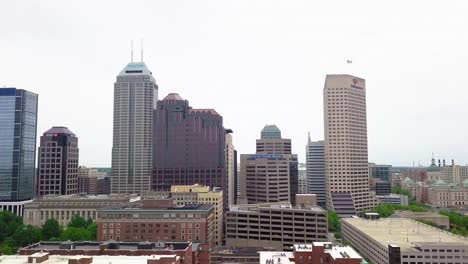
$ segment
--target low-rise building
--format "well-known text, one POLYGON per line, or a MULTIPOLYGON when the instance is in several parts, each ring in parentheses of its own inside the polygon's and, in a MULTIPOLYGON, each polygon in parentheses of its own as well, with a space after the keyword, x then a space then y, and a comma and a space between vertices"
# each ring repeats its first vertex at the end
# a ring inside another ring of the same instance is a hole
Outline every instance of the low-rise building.
POLYGON ((397 218, 409 218, 414 220, 418 220, 430 222, 436 224, 438 227, 443 228, 450 228, 450 222, 448 216, 443 215, 432 212, 422 212, 402 211, 397 211, 390 217, 397 218))
POLYGON ((297 263, 318 264, 361 264, 363 260, 361 256, 352 248, 349 246, 335 246, 330 242, 315 242, 311 244, 296 244, 293 251, 287 251, 283 252, 275 251, 266 251, 260 252, 260 264, 293 264, 297 263))
POLYGON ((306 206, 306 205, 294 207, 287 203, 278 203, 276 204, 255 204, 232 206, 226 214, 226 242, 227 246, 236 247, 270 247, 279 250, 286 250, 291 249, 294 244, 301 243, 311 243, 317 241, 327 241, 327 212, 319 206, 306 206))
POLYGON ((214 207, 214 231, 215 237, 214 239, 217 246, 221 246, 223 235, 223 218, 224 214, 223 199, 223 191, 219 188, 215 187, 211 191, 209 186, 205 186, 196 184, 194 185, 178 185, 172 186, 170 194, 173 199, 174 203, 179 206, 189 204, 212 204, 214 207))
POLYGON ((179 241, 192 241, 214 246, 214 206, 211 204, 193 204, 181 206, 174 206, 172 198, 160 199, 145 199, 140 202, 127 205, 101 209, 97 209, 97 239, 102 240, 113 239, 119 241, 166 241, 170 242, 179 241))
POLYGON ((440 181, 436 184, 428 188, 428 197, 429 203, 436 207, 444 207, 442 208, 451 207, 455 208, 460 207, 468 207, 468 180, 465 180, 461 186, 455 186, 443 185, 440 181))
POLYGON ((266 250, 274 250, 272 249, 268 249, 260 247, 230 248, 232 247, 218 247, 211 251, 210 258, 211 264, 232 263, 256 264, 258 264, 260 260, 259 252, 266 250))
POLYGON ((359 218, 346 218, 341 220, 343 238, 351 243, 354 248, 373 263, 378 264, 395 264, 399 263, 404 264, 428 263, 439 264, 466 263, 468 260, 468 239, 419 222, 408 218, 390 218, 374 220, 370 220, 359 218))
POLYGON ((139 199, 139 196, 111 195, 80 195, 75 194, 71 195, 50 195, 37 198, 24 206, 24 213, 23 220, 25 224, 39 227, 43 225, 47 219, 53 218, 57 220, 61 226, 66 226, 74 215, 80 216, 86 219, 96 220, 96 210, 100 208, 109 207, 126 204, 139 199))
POLYGON ((19 250, 18 255, 14 256, 18 262, 14 262, 10 258, 1 259, 5 256, 0 257, 0 260, 6 260, 5 263, 34 263, 35 262, 28 262, 28 259, 36 259, 35 263, 60 264, 67 263, 62 261, 69 259, 74 259, 86 257, 92 257, 92 263, 115 264, 141 263, 154 264, 170 264, 174 263, 181 264, 209 264, 209 252, 204 245, 194 244, 187 242, 126 242, 106 241, 102 242, 92 241, 72 242, 67 241, 63 242, 42 242, 33 244, 19 250), (22 258, 22 262, 18 261, 22 258))
POLYGON ((408 197, 407 195, 393 194, 394 193, 387 195, 376 195, 377 201, 380 203, 395 204, 397 205, 408 206, 409 202, 408 197))

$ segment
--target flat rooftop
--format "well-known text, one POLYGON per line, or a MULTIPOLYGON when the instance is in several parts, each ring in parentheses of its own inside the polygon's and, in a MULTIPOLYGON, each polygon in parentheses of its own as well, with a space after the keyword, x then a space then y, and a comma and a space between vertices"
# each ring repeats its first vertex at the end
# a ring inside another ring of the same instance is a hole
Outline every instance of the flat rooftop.
POLYGON ((271 251, 261 251, 259 252, 260 258, 260 264, 266 264, 268 259, 269 261, 274 260, 274 263, 289 264, 295 264, 294 257, 294 253, 292 252, 271 251), (280 259, 280 261, 277 260, 280 259))
POLYGON ((99 249, 101 244, 112 243, 118 244, 119 248, 117 249, 107 249, 110 250, 149 250, 153 251, 158 250, 184 250, 191 244, 187 242, 148 242, 154 245, 151 249, 138 249, 138 245, 142 243, 149 243, 147 242, 126 242, 104 241, 100 242, 96 241, 66 242, 53 241, 51 242, 47 241, 43 242, 36 243, 20 249, 31 250, 42 250, 46 252, 53 250, 59 250, 61 244, 73 244, 74 246, 73 250, 95 250, 99 249))
MULTIPOLYGON (((142 263, 147 263, 147 259, 153 258, 158 259, 165 257, 175 257, 175 255, 159 255, 137 256, 76 256, 53 255, 49 255, 49 259, 42 263, 47 264, 68 264, 68 259, 76 259, 82 257, 93 257, 93 264, 110 264, 108 263, 117 264, 142 263)), ((0 256, 0 263, 17 264, 23 264, 28 263, 28 255, 11 255, 7 256, 3 255, 5 256, 0 256)))
POLYGON ((98 211, 111 211, 109 212, 116 211, 185 211, 206 211, 214 207, 212 204, 188 204, 180 206, 169 207, 157 208, 151 208, 153 207, 146 208, 144 207, 140 204, 127 204, 120 206, 116 206, 105 208, 98 209, 98 211))
POLYGON ((402 211, 397 211, 391 216, 396 216, 409 218, 414 217, 428 217, 435 218, 448 219, 448 216, 442 215, 432 212, 420 212, 402 211))
POLYGON ((378 220, 369 220, 361 218, 346 218, 341 220, 345 223, 348 223, 375 240, 382 245, 386 247, 390 244, 399 246, 403 250, 415 250, 414 247, 420 245, 438 244, 442 243, 446 244, 450 243, 464 246, 468 246, 468 240, 464 238, 425 224, 406 218, 382 218, 378 220))
POLYGON ((344 259, 348 258, 357 259, 362 259, 362 258, 352 247, 348 246, 333 246, 332 249, 328 249, 324 251, 328 253, 332 256, 333 259, 344 259))
POLYGON ((305 211, 320 212, 326 212, 324 209, 318 206, 292 206, 291 204, 287 203, 267 203, 263 204, 246 204, 231 206, 229 207, 229 211, 238 212, 236 211, 243 212, 255 212, 260 210, 261 209, 276 209, 305 211))

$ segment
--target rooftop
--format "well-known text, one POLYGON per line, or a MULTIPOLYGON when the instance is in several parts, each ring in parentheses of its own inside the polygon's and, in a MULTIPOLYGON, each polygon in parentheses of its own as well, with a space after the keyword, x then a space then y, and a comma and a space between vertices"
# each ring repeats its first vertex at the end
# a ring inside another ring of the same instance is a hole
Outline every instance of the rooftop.
POLYGON ((269 251, 261 251, 259 252, 260 256, 260 264, 279 264, 277 263, 285 264, 293 264, 295 263, 294 258, 294 254, 293 252, 289 252, 269 251))
POLYGON ((391 218, 375 220, 370 220, 359 218, 346 218, 341 220, 351 225, 372 238, 382 245, 386 247, 391 244, 400 246, 401 250, 408 251, 414 250, 414 246, 432 243, 455 243, 464 246, 468 246, 468 240, 464 238, 425 224, 406 218, 391 218))
POLYGON ((267 125, 262 129, 261 134, 261 138, 264 139, 280 139, 281 137, 281 130, 275 125, 267 125))
POLYGON ((183 99, 179 94, 175 93, 169 93, 163 100, 163 101, 165 100, 169 100, 182 101, 183 99))
POLYGON ((262 208, 284 209, 297 210, 308 210, 316 212, 324 212, 326 211, 322 208, 318 206, 308 206, 306 205, 301 207, 299 206, 292 206, 290 203, 286 202, 282 202, 278 203, 274 203, 254 204, 247 204, 231 206, 228 211, 255 212, 262 208))
MULTIPOLYGON (((61 249, 61 246, 68 244, 73 244, 73 250, 94 250, 99 249, 101 245, 116 244, 119 248, 114 250, 145 250, 140 248, 138 246, 149 242, 119 242, 108 240, 110 241, 83 241, 79 242, 59 241, 51 241, 41 242, 33 244, 21 249, 22 250, 39 250, 47 252, 48 251, 61 249)), ((184 250, 191 244, 188 242, 150 242, 151 247, 145 247, 145 249, 150 250, 184 250)), ((113 250, 112 248, 107 250, 113 250)))
POLYGON ((127 204, 120 206, 118 206, 107 208, 98 209, 98 211, 137 211, 141 210, 142 211, 181 211, 185 210, 196 211, 206 211, 212 208, 214 206, 211 204, 188 204, 180 206, 169 207, 157 208, 158 207, 152 208, 148 208, 150 207, 143 208, 141 203, 134 203, 132 204, 127 204))
MULTIPOLYGON (((76 256, 54 255, 51 255, 47 261, 43 262, 45 264, 68 264, 69 259, 78 259, 84 257, 93 257, 93 264, 110 264, 108 263, 117 264, 142 263, 147 263, 148 258, 149 259, 172 258, 176 258, 176 255, 159 255, 137 256, 76 256)), ((0 263, 17 264, 23 264, 28 263, 28 255, 20 255, 22 256, 14 255, 7 256, 3 255, 5 256, 0 256, 0 263)))
POLYGON ((152 75, 152 73, 144 62, 130 62, 132 63, 128 63, 126 67, 119 73, 119 76, 140 75, 152 75))
POLYGON ((75 134, 66 127, 60 126, 55 126, 45 132, 43 133, 46 134, 66 134, 76 136, 75 134))
POLYGON ((360 259, 362 258, 352 247, 348 246, 334 246, 330 249, 325 250, 325 253, 329 253, 332 258, 335 259, 345 258, 360 259))

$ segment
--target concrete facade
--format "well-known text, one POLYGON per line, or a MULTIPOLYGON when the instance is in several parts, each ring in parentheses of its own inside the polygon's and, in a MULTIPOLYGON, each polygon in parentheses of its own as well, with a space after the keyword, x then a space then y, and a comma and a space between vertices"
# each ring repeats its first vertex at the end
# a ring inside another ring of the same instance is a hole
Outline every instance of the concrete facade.
MULTIPOLYGON (((23 220, 26 225, 32 225, 37 227, 41 227, 45 223, 47 219, 52 218, 57 220, 61 226, 66 226, 74 215, 78 215, 86 219, 96 220, 97 215, 96 210, 100 208, 122 205, 132 201, 132 197, 128 197, 123 195, 110 195, 86 196, 74 195, 52 196, 50 195, 35 199, 24 206, 24 213, 23 220)), ((139 199, 134 197, 133 197, 133 199, 139 199)))
POLYGON ((151 189, 151 185, 153 151, 152 147, 153 133, 153 114, 158 96, 158 88, 156 81, 151 72, 143 62, 135 63, 130 63, 120 72, 114 85, 113 133, 112 164, 111 189, 111 193, 130 194, 140 194, 151 189))
POLYGON ((256 140, 256 154, 241 154, 241 169, 240 182, 241 188, 240 201, 251 204, 258 203, 265 203, 288 202, 295 204, 295 196, 298 192, 298 164, 297 155, 291 153, 291 140, 281 138, 281 131, 275 126, 270 126, 265 127, 262 131, 262 136, 267 137, 256 140))
POLYGON ((311 243, 317 241, 326 241, 328 229, 327 216, 327 212, 319 207, 294 207, 287 203, 281 203, 279 204, 263 204, 243 205, 232 207, 226 214, 226 242, 227 246, 236 247, 271 247, 277 250, 286 250, 291 248, 294 244, 301 243, 311 243))
POLYGON ((442 264, 465 263, 468 259, 468 240, 465 238, 413 220, 405 218, 391 218, 375 220, 368 220, 360 218, 347 218, 341 220, 342 224, 342 228, 343 238, 351 242, 352 246, 373 263, 378 264, 396 264, 427 263, 442 264))
POLYGON ((324 110, 326 178, 327 198, 327 209, 335 211, 341 216, 353 215, 357 212, 368 210, 375 206, 375 197, 370 193, 369 184, 368 150, 367 141, 367 129, 365 80, 351 75, 327 75, 323 92, 324 110))

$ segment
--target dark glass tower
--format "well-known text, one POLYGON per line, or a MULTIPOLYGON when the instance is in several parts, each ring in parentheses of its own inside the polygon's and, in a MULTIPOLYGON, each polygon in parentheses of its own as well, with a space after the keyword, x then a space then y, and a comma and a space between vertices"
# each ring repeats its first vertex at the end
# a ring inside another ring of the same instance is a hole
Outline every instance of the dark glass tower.
POLYGON ((13 88, 0 88, 0 201, 23 201, 33 198, 35 167, 36 143, 37 117, 38 95, 25 90, 13 88))
POLYGON ((214 109, 194 109, 189 106, 189 102, 183 99, 177 94, 170 94, 162 100, 158 101, 154 116, 153 143, 153 164, 154 168, 153 189, 158 190, 169 190, 171 185, 189 185, 197 183, 214 187, 221 187, 226 191, 225 142, 225 131, 222 117, 214 109))

